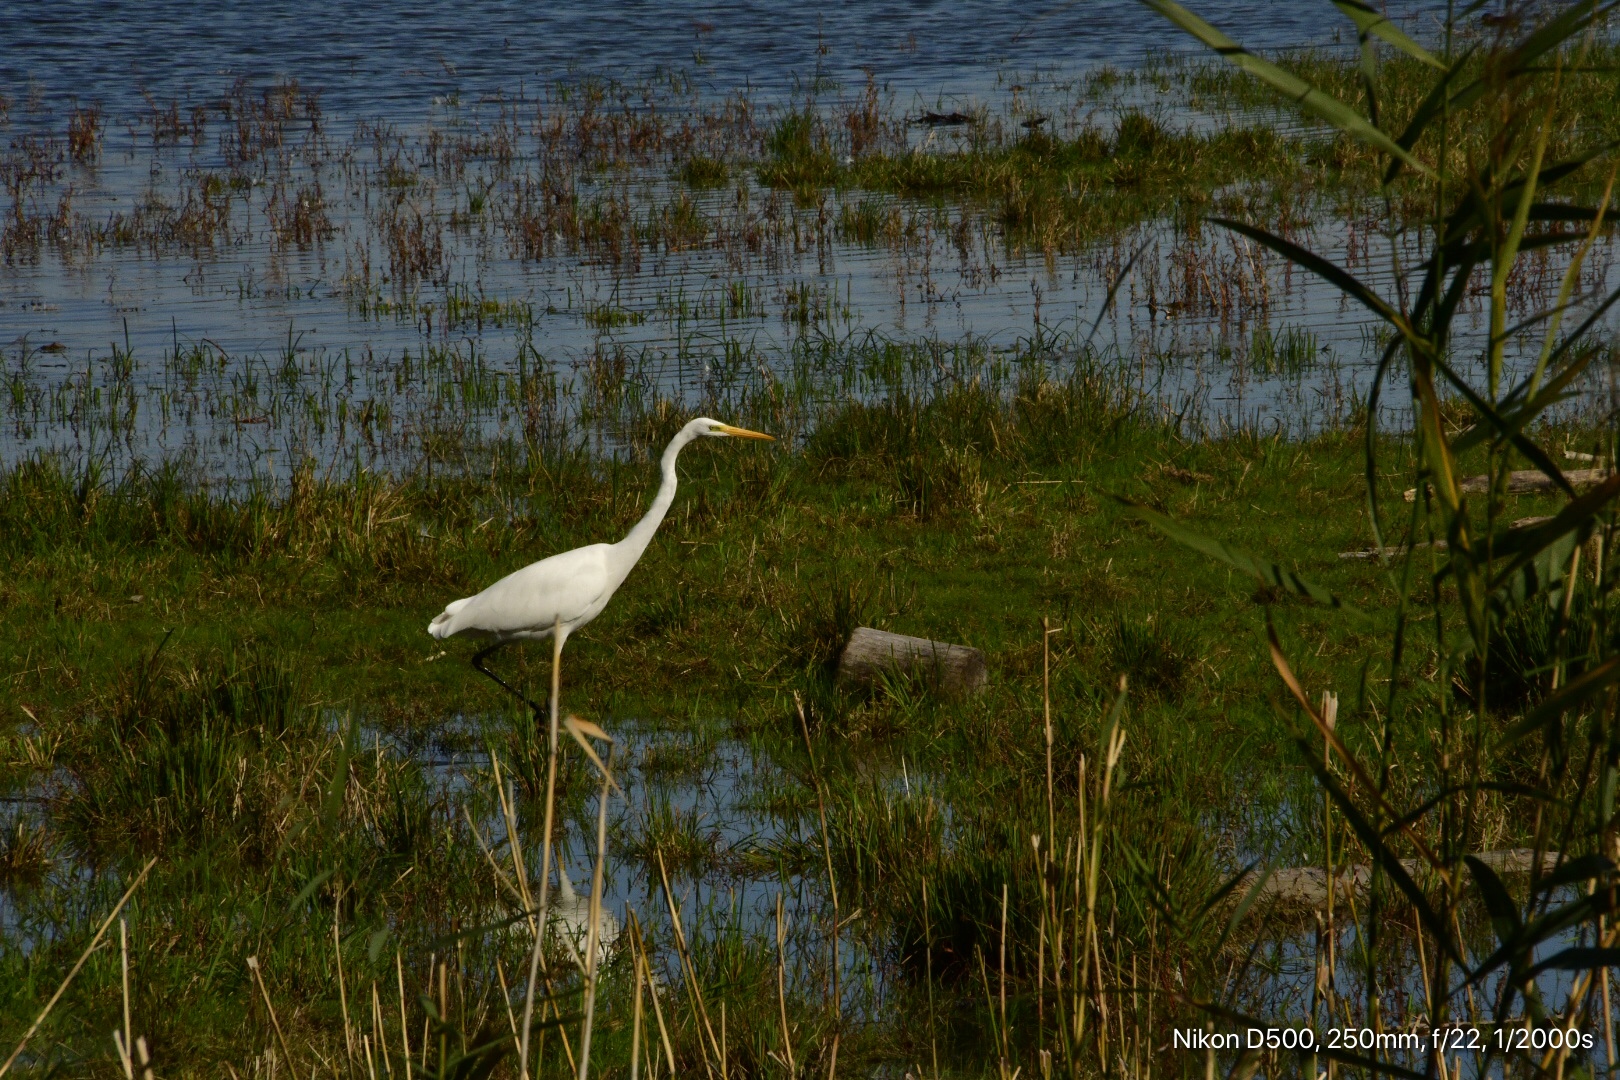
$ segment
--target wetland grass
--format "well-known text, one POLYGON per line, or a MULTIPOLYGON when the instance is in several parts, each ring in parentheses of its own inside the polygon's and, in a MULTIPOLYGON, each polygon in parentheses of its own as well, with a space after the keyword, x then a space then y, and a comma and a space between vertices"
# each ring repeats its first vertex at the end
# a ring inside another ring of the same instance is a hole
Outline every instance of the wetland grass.
MULTIPOLYGON (((1296 515, 1301 481, 1326 505, 1354 491, 1356 450, 1343 434, 1302 445, 1238 435, 1225 443, 1189 444, 1084 382, 1030 386, 1010 400, 986 389, 831 407, 802 449, 687 462, 688 482, 623 606, 580 637, 564 700, 610 728, 633 720, 683 730, 696 710, 698 743, 646 759, 648 774, 675 778, 718 733, 757 746, 759 799, 781 823, 774 838, 717 841, 665 797, 614 826, 617 875, 658 884, 660 860, 686 897, 683 946, 660 914, 664 901, 639 906, 671 1056, 679 1069, 726 1068, 749 1076, 791 1059, 801 1069, 925 1055, 892 1017, 926 1007, 905 981, 883 972, 897 947, 903 972, 930 954, 944 1062, 971 1062, 986 1048, 967 1033, 983 1021, 975 949, 999 965, 1001 884, 1009 881, 1008 981, 1023 988, 1043 955, 1048 973, 1075 958, 1037 946, 1040 876, 1031 864, 1030 831, 1049 831, 1040 714, 1038 610, 1066 631, 1052 638, 1055 759, 1095 759, 1114 695, 1115 651, 1084 628, 1108 603, 1125 617, 1173 603, 1185 605, 1202 567, 1187 566, 1185 583, 1154 569, 1164 550, 1120 549, 1108 568, 1053 556, 1054 544, 1117 546, 1119 521, 1097 490, 1123 489, 1236 524, 1254 515, 1171 478, 1152 464, 1164 453, 1299 525, 1299 550, 1321 538, 1296 515), (966 639, 989 648, 1000 672, 982 703, 935 701, 900 688, 847 698, 832 686, 828 662, 856 622, 966 639), (906 485, 918 447, 974 445, 979 494, 921 506, 906 485), (795 896, 779 952, 775 933, 720 886, 762 880, 795 896), (844 915, 834 996, 829 924, 814 914, 829 863, 844 915), (792 696, 799 693, 825 785, 810 784, 792 696), (995 580, 1002 600, 988 609, 977 581, 995 580), (768 1016, 748 1004, 760 993, 783 998, 768 1016), (882 762, 903 758, 904 784, 882 762)), ((507 881, 540 864, 537 835, 545 755, 533 756, 533 728, 419 640, 420 609, 510 558, 597 533, 639 511, 647 469, 535 447, 488 447, 466 473, 438 467, 391 480, 310 478, 254 491, 215 491, 186 484, 178 470, 90 482, 41 460, 11 471, 6 535, 14 711, 6 743, 8 787, 43 801, 17 821, 55 871, 11 880, 16 924, 54 912, 56 932, 7 957, 5 1015, 26 1012, 47 988, 54 956, 75 946, 73 912, 94 912, 111 877, 68 869, 123 866, 126 850, 161 858, 130 914, 136 1021, 162 1068, 268 1070, 267 1050, 285 1058, 265 997, 299 1066, 399 1069, 398 1000, 360 1024, 352 1067, 337 982, 333 908, 351 1010, 369 983, 402 991, 414 1071, 434 1071, 441 1040, 431 1018, 424 1066, 420 994, 447 1029, 448 1061, 482 1046, 490 1023, 510 1034, 497 988, 524 967, 526 932, 507 881), (425 760, 460 754, 463 773, 511 763, 518 799, 501 809, 488 779, 446 786, 425 760), (269 1041, 237 1054, 227 1033, 260 1030, 269 1041)), ((1185 783, 1209 739, 1247 739, 1237 716, 1274 723, 1253 690, 1264 671, 1230 669, 1226 639, 1256 633, 1260 608, 1244 587, 1206 606, 1202 648, 1224 677, 1196 693, 1142 697, 1140 791, 1110 796, 1154 803, 1147 793, 1185 783), (1158 714, 1220 718, 1198 741, 1158 714)), ((610 1070, 626 1062, 636 963, 620 944, 600 975, 592 1059, 610 1070)), ((563 759, 558 809, 570 836, 594 823, 592 781, 578 755, 563 759)), ((116 970, 97 956, 75 986, 76 1016, 119 1007, 116 970)), ((548 959, 545 1024, 581 1011, 577 978, 563 955, 548 959)), ((92 1021, 83 1038, 58 1032, 55 1061, 113 1061, 92 1021)), ((572 1026, 536 1037, 536 1059, 564 1069, 582 1050, 572 1026)), ((1009 1046, 1042 1029, 1026 1016, 1022 989, 1008 1003, 1009 1046)), ((1067 821, 1081 781, 1055 777, 1056 806, 1067 821)), ((1049 884, 1046 904, 1070 920, 1071 894, 1049 884)), ((543 658, 518 657, 525 679, 543 678, 543 658)), ((1189 806, 1219 797, 1214 776, 1189 806)), ((646 447, 674 420, 650 421, 646 447)), ((1084 961, 1108 976, 1113 954, 1084 961)))
MULTIPOLYGON (((620 939, 599 974, 591 1057, 597 1068, 627 1068, 637 970, 652 971, 664 1014, 659 1053, 639 1052, 637 1068, 756 1074, 938 1057, 961 1071, 999 1060, 1112 1070, 1157 1054, 1167 1018, 1181 1016, 1162 981, 1216 940, 1215 922, 1189 938, 1157 908, 1216 892, 1233 856, 1208 845, 1204 822, 1241 789, 1258 819, 1302 804, 1265 665, 1253 653, 1269 612, 1302 654, 1302 677, 1354 688, 1375 631, 1330 633, 1287 596, 1171 554, 1109 501, 1114 492, 1191 517, 1235 542, 1296 562, 1372 610, 1392 596, 1376 568, 1333 558, 1359 541, 1360 432, 1339 430, 1303 442, 1239 433, 1191 442, 1081 369, 1067 379, 825 406, 799 448, 698 456, 662 534, 615 608, 576 640, 564 702, 610 729, 649 723, 693 739, 626 766, 676 784, 614 822, 608 843, 622 895, 641 896, 646 969, 620 939), (992 689, 976 701, 936 701, 916 687, 845 696, 831 684, 829 661, 854 624, 970 641, 991 651, 992 689), (778 823, 765 835, 735 837, 672 800, 718 738, 744 740, 756 760, 742 798, 778 823), (972 458, 971 482, 915 488, 917 456, 932 447, 972 458), (793 897, 780 946, 772 917, 763 924, 742 897, 793 897), (1040 612, 1055 626, 1045 696, 1040 612), (839 913, 829 921, 818 897, 836 882, 839 913), (792 698, 804 700, 813 767, 792 698)), ((446 594, 544 552, 621 527, 641 511, 649 467, 537 444, 494 444, 397 478, 361 474, 224 491, 187 482, 181 470, 134 471, 116 480, 38 460, 10 471, 7 787, 34 800, 17 819, 21 871, 7 883, 20 928, 51 915, 28 952, 7 952, 5 1015, 24 1015, 52 988, 77 927, 103 909, 129 851, 159 856, 130 912, 136 1023, 161 1069, 211 1073, 219 1061, 241 1069, 398 1070, 406 1035, 414 1073, 515 1061, 505 1001, 520 1015, 528 942, 521 869, 542 864, 535 840, 546 787, 533 724, 419 638, 421 618, 446 594), (372 981, 393 995, 344 1025, 372 981), (493 796, 496 758, 515 780, 515 799, 493 796), (459 762, 448 778, 425 762, 447 756, 459 762)), ((546 955, 534 1059, 547 1071, 578 1069, 582 978, 563 950, 546 955)), ((51 1060, 77 1071, 115 1058, 100 1030, 119 1008, 117 966, 91 959, 70 998, 82 1035, 58 1028, 51 1060)), ((598 780, 579 754, 564 755, 557 806, 566 845, 592 852, 598 780)), ((633 426, 645 454, 680 420, 665 407, 633 426)), ((1317 857, 1309 835, 1263 840, 1281 860, 1317 857)), ((545 679, 543 657, 516 656, 519 677, 545 679)), ((1351 733, 1366 706, 1351 702, 1342 723, 1351 733)), ((1511 819, 1496 826, 1503 845, 1517 836, 1511 819)))

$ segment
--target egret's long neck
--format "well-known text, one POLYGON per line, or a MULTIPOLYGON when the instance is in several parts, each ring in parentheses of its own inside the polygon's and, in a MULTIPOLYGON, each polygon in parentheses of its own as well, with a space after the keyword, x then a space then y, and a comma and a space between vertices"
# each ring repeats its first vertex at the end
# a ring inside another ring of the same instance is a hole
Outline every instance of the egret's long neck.
POLYGON ((661 459, 662 480, 658 491, 647 513, 616 546, 626 572, 641 556, 649 544, 673 501, 677 485, 676 459, 680 451, 691 439, 677 436, 668 446, 661 459))

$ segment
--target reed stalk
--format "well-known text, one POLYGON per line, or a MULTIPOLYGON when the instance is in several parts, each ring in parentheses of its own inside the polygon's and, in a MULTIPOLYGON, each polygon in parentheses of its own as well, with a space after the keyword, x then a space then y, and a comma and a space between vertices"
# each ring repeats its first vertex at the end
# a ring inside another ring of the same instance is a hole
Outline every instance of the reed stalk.
POLYGON ((158 861, 154 857, 146 863, 100 926, 89 944, 5 1061, 0 1064, 0 1077, 4 1076, 24 1050, 29 1040, 38 1030, 99 944, 100 940, 158 861))
POLYGON ((560 615, 552 629, 552 655, 548 734, 548 753, 539 903, 536 915, 536 929, 529 962, 519 1056, 519 1080, 528 1080, 529 1047, 533 1016, 533 1003, 537 980, 543 961, 543 944, 549 918, 550 864, 552 849, 556 790, 556 775, 559 747, 560 662, 563 643, 560 615))

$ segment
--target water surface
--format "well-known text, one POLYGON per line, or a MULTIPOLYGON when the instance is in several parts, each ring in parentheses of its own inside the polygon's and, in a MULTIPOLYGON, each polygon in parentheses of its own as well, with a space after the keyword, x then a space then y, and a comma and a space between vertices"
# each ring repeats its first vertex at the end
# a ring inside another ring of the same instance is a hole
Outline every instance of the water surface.
MULTIPOLYGON (((1185 86, 1162 76, 1126 81, 1122 90, 1090 77, 1107 65, 1170 71, 1189 43, 1137 3, 1103 2, 1024 8, 998 4, 764 5, 498 5, 474 19, 383 4, 344 14, 275 2, 214 15, 183 5, 13 4, 0 13, 0 125, 17 191, 12 213, 36 231, 0 259, 0 347, 6 387, 0 461, 46 449, 126 461, 187 457, 207 476, 279 475, 307 460, 327 468, 408 464, 431 429, 511 436, 544 427, 581 433, 666 397, 682 406, 746 410, 749 399, 785 392, 806 399, 893 391, 893 381, 861 370, 875 341, 922 342, 1010 355, 1051 346, 1055 373, 1084 341, 1157 406, 1206 427, 1273 425, 1301 431, 1338 422, 1365 391, 1379 330, 1360 312, 1232 236, 1150 222, 1095 249, 1056 252, 1012 235, 980 211, 844 190, 811 199, 763 186, 744 165, 717 188, 688 188, 671 171, 690 153, 759 155, 763 138, 794 108, 843 115, 870 89, 902 150, 950 154, 974 138, 970 129, 903 124, 928 111, 977 110, 1010 133, 1031 116, 1060 136, 1111 125, 1122 109, 1144 110, 1172 127, 1227 122, 1187 108, 1185 86), (659 233, 639 240, 573 240, 520 222, 548 197, 572 199, 590 227, 659 233), (94 106, 102 121, 100 154, 75 159, 67 141, 75 110, 94 106), (626 145, 607 156, 587 144, 602 124, 626 145), (702 235, 681 239, 670 215, 700 221, 702 235), (407 241, 421 265, 398 264, 407 241)), ((1331 7, 1226 1, 1201 10, 1257 47, 1349 47, 1331 7)), ((1388 242, 1327 214, 1299 234, 1390 289, 1388 242)), ((1391 6, 1413 33, 1432 31, 1441 4, 1391 6)), ((1601 247, 1589 276, 1600 286, 1610 254, 1601 247)))

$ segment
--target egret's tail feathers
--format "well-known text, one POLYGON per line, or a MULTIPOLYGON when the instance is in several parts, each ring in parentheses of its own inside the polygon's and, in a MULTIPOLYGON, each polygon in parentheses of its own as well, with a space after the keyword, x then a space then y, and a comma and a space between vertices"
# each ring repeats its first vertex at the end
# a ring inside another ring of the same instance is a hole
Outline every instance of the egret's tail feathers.
POLYGON ((469 603, 471 598, 464 598, 453 601, 446 606, 445 610, 433 619, 428 628, 429 635, 442 640, 454 635, 460 628, 457 624, 456 615, 469 603))

